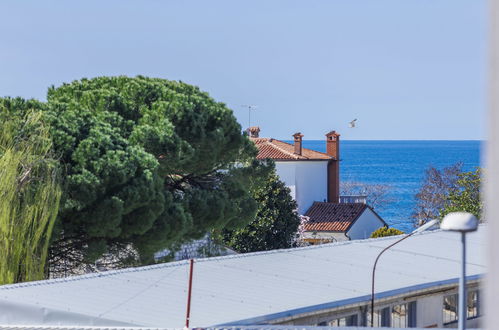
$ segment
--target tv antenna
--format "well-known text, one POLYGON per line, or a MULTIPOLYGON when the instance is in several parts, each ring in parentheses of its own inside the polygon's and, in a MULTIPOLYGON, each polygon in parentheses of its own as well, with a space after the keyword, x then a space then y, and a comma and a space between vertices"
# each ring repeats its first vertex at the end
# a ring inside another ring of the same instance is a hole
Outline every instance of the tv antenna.
POLYGON ((257 109, 255 108, 259 108, 255 105, 240 105, 243 107, 248 109, 248 130, 251 126, 251 111, 257 109))

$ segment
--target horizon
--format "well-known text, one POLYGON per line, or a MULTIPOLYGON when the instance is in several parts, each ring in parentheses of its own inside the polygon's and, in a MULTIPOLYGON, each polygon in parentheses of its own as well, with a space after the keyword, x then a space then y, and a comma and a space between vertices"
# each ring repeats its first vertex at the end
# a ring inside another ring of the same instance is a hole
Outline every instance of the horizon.
MULTIPOLYGON (((426 142, 424 141, 430 142, 434 141, 439 142, 437 141, 448 142, 485 142, 488 140, 470 139, 463 140, 451 139, 341 139, 342 142, 349 141, 360 141, 364 142, 377 141, 388 141, 386 142, 395 141, 417 141, 426 142)), ((303 139, 303 141, 322 141, 326 142, 326 140, 324 139, 303 139)), ((274 139, 280 140, 286 142, 291 141, 289 142, 293 142, 293 140, 292 140, 276 138, 274 139)))

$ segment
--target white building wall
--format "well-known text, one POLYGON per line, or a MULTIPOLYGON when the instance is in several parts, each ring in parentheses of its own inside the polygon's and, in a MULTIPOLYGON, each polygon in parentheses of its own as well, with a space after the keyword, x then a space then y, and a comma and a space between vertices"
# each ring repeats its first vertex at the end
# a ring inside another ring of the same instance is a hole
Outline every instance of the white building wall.
POLYGON ((322 201, 327 200, 327 165, 328 161, 276 161, 276 171, 282 181, 290 188, 292 197, 297 201, 299 214, 304 214, 313 203, 315 201, 322 201))
POLYGON ((347 233, 347 235, 351 240, 358 239, 362 239, 369 238, 372 232, 381 227, 385 225, 368 207, 366 209, 353 225, 347 233))
MULTIPOLYGON (((429 328, 433 327, 444 328, 457 328, 458 324, 457 321, 450 324, 443 325, 443 305, 444 295, 449 294, 448 290, 447 292, 418 298, 417 301, 417 328, 429 328)), ((471 319, 467 319, 466 324, 466 328, 479 328, 481 325, 482 317, 471 319)), ((456 289, 452 292, 457 292, 457 287, 456 289)))
POLYGON ((443 304, 443 295, 435 295, 431 296, 422 297, 417 300, 417 326, 421 328, 432 327, 438 326, 438 327, 442 326, 442 320, 443 310, 442 312, 443 304))
POLYGON ((275 162, 276 170, 280 180, 284 182, 287 187, 291 190, 291 195, 296 201, 296 166, 295 162, 275 162))

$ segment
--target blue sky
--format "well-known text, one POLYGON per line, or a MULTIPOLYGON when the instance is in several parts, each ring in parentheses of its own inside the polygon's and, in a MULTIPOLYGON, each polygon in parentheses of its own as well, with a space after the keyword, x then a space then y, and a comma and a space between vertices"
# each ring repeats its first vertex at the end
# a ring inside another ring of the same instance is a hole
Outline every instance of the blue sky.
POLYGON ((226 0, 130 1, 124 0, 88 1, 1 1, 0 9, 0 96, 20 96, 44 99, 47 87, 85 77, 108 75, 144 75, 182 81, 196 85, 232 108, 243 128, 248 125, 247 110, 240 106, 246 104, 259 105, 252 115, 252 124, 262 127, 261 135, 290 140, 294 132, 301 131, 307 139, 323 139, 326 132, 335 128, 346 139, 481 139, 485 138, 487 35, 486 0, 312 0, 292 1, 264 0, 240 1, 226 0), (348 129, 348 121, 358 118, 358 128, 348 129))

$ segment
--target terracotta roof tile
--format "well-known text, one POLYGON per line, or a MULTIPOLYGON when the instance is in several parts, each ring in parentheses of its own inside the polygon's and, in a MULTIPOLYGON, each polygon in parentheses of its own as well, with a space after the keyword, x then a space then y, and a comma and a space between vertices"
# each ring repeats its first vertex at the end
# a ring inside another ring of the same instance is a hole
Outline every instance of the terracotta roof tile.
POLYGON ((257 159, 263 159, 270 158, 276 160, 329 160, 334 158, 324 153, 305 148, 302 148, 302 155, 298 155, 294 153, 294 145, 278 140, 270 138, 250 138, 255 144, 259 150, 257 157, 257 159))
POLYGON ((310 221, 305 226, 305 231, 323 231, 344 232, 348 230, 349 228, 357 219, 367 207, 367 205, 362 203, 341 203, 315 202, 308 210, 305 215, 309 217, 310 221))

